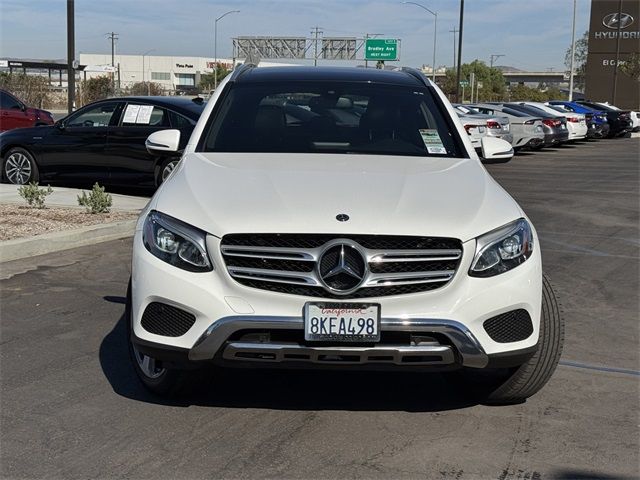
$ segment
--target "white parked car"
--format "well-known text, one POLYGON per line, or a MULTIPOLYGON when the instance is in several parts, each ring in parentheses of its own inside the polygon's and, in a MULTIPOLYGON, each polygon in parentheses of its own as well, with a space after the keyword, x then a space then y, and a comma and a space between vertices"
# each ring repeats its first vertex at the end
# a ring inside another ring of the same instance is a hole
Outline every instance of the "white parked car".
POLYGON ((567 124, 566 124, 569 135, 568 139, 569 141, 576 140, 585 139, 588 132, 588 127, 586 122, 585 115, 580 113, 570 112, 565 109, 555 106, 546 105, 545 103, 537 102, 520 102, 520 104, 532 106, 552 114, 565 116, 567 120, 567 124))
POLYGON ((489 115, 494 115, 498 114, 506 116, 509 120, 513 138, 512 145, 515 151, 521 148, 529 148, 534 149, 542 147, 545 143, 545 135, 544 133, 542 119, 510 108, 504 105, 492 104, 476 104, 471 107, 481 113, 489 115))
MULTIPOLYGON (((562 350, 563 324, 553 292, 543 274, 537 233, 525 213, 485 170, 454 111, 440 90, 419 72, 350 68, 256 68, 247 64, 226 77, 204 111, 175 170, 158 190, 138 220, 134 238, 132 272, 126 314, 131 355, 137 374, 146 387, 159 394, 173 394, 193 373, 183 368, 208 365, 418 370, 425 371, 459 369, 484 383, 488 402, 520 402, 537 392, 552 375, 562 350)), ((151 134, 146 147, 157 154, 176 152, 180 134, 174 129, 151 134)), ((498 159, 514 154, 507 141, 487 137, 482 140, 483 157, 498 159)))

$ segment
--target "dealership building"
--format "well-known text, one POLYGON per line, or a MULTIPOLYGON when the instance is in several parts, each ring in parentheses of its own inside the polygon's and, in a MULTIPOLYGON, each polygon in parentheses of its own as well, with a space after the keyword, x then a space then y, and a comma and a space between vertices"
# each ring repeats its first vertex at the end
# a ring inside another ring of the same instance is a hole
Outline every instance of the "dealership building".
POLYGON ((606 101, 621 108, 637 110, 640 105, 640 84, 637 79, 630 76, 619 67, 627 61, 640 54, 640 1, 636 0, 592 0, 585 82, 586 86, 585 97, 597 101, 606 101))

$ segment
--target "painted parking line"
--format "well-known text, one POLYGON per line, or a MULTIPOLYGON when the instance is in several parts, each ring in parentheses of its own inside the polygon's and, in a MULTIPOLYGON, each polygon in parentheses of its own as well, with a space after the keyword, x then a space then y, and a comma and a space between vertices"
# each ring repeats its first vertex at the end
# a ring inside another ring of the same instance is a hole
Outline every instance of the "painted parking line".
POLYGON ((560 360, 559 365, 590 370, 606 372, 613 373, 617 373, 634 376, 640 376, 640 371, 636 370, 612 367, 592 365, 586 364, 585 363, 567 360, 560 360))

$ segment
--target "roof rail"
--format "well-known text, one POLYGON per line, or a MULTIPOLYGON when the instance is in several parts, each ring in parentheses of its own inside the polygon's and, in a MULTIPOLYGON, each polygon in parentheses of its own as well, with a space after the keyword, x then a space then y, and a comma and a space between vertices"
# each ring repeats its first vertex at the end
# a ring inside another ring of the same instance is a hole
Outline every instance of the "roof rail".
POLYGON ((418 80, 426 86, 430 86, 429 80, 424 76, 422 72, 415 68, 409 67, 400 67, 400 71, 402 71, 412 76, 418 80))
POLYGON ((237 67, 232 71, 231 76, 229 81, 232 82, 236 81, 242 74, 249 70, 257 67, 257 65, 250 63, 246 63, 237 67))

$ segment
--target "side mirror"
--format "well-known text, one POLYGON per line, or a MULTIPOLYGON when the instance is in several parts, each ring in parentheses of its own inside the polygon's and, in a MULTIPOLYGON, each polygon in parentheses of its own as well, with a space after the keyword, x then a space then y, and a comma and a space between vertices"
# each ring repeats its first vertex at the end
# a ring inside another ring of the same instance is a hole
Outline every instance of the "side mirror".
POLYGON ((180 131, 175 129, 170 129, 166 130, 161 130, 153 133, 145 140, 145 145, 149 153, 155 155, 160 155, 178 152, 180 139, 180 131))
POLYGON ((494 162, 498 163, 507 162, 513 157, 514 151, 511 144, 504 140, 492 137, 484 136, 481 140, 482 159, 487 161, 489 163, 494 162))

